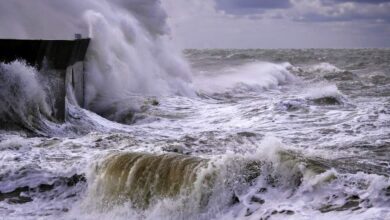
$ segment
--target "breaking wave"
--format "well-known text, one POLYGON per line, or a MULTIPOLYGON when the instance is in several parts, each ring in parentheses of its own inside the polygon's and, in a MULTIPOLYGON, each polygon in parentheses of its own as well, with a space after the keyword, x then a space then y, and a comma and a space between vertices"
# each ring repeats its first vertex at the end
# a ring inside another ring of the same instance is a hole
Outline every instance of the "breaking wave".
POLYGON ((15 61, 8 64, 0 63, 0 121, 3 128, 13 124, 14 125, 37 132, 44 127, 48 120, 54 120, 52 116, 53 111, 52 107, 48 102, 48 97, 40 82, 38 71, 33 67, 26 65, 26 63, 22 61, 15 61))
POLYGON ((194 79, 195 84, 199 90, 208 93, 221 93, 229 91, 238 92, 238 93, 242 92, 255 91, 260 92, 269 89, 275 89, 279 86, 292 82, 297 79, 288 69, 291 65, 288 63, 279 64, 263 62, 256 63, 250 63, 234 67, 230 67, 222 70, 216 73, 203 73, 194 79))
MULTIPOLYGON (((208 159, 177 154, 121 153, 115 153, 103 158, 100 162, 91 164, 91 171, 88 177, 89 187, 86 197, 83 201, 81 206, 71 211, 68 216, 82 215, 84 219, 91 219, 95 216, 123 219, 129 218, 136 219, 239 219, 250 216, 257 219, 274 217, 280 219, 291 217, 296 218, 306 218, 302 210, 306 212, 321 213, 323 217, 341 216, 348 219, 349 213, 359 210, 365 211, 373 206, 383 210, 390 203, 390 198, 386 196, 390 182, 389 178, 373 174, 366 174, 353 171, 353 165, 340 167, 325 159, 311 158, 290 150, 274 139, 266 139, 258 150, 252 153, 236 154, 230 153, 208 159), (351 169, 345 174, 345 169, 351 169), (301 201, 311 201, 306 203, 301 201)), ((361 212, 361 217, 367 216, 367 212, 361 212)), ((379 214, 375 217, 386 217, 379 214)), ((356 213, 350 215, 356 217, 356 213)))
POLYGON ((323 73, 341 72, 343 72, 344 71, 340 69, 333 65, 329 63, 320 63, 312 66, 308 67, 308 71, 312 72, 323 73))
POLYGON ((332 84, 320 83, 316 83, 318 84, 311 85, 305 92, 305 98, 311 101, 316 104, 323 105, 336 105, 343 104, 346 100, 343 95, 339 90, 336 85, 332 84))

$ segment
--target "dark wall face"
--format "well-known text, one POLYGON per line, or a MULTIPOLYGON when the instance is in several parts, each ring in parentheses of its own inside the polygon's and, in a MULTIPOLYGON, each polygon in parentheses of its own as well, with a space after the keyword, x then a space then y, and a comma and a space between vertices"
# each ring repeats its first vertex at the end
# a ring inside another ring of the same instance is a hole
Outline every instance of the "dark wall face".
POLYGON ((59 40, 55 41, 45 40, 16 40, 6 39, 4 40, 0 40, 0 62, 11 62, 15 60, 21 59, 26 60, 27 63, 33 66, 37 66, 39 70, 42 66, 45 57, 48 63, 50 69, 65 69, 69 66, 79 61, 83 61, 89 44, 90 39, 82 39, 71 41, 65 41, 59 40))
POLYGON ((73 85, 77 98, 81 105, 83 104, 84 88, 84 83, 83 76, 84 72, 83 65, 77 64, 75 63, 83 62, 89 45, 90 39, 80 39, 72 41, 60 40, 24 40, 0 39, 0 62, 5 63, 9 63, 16 60, 24 60, 27 64, 37 68, 42 76, 41 82, 45 89, 51 104, 53 113, 52 117, 59 121, 65 121, 65 100, 67 88, 66 82, 70 81, 73 85), (71 79, 67 79, 69 70, 72 72, 71 79))

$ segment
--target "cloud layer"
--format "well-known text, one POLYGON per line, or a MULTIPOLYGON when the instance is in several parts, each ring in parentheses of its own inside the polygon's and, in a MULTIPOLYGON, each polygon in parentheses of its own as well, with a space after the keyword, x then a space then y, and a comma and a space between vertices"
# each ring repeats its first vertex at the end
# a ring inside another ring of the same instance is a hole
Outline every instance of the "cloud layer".
POLYGON ((390 34, 390 0, 270 0, 164 0, 163 3, 167 8, 176 38, 182 42, 183 47, 232 47, 245 48, 250 47, 273 48, 286 47, 290 48, 303 47, 390 47, 390 43, 387 39, 390 34))
POLYGON ((225 13, 240 16, 249 16, 252 18, 283 18, 287 20, 313 22, 324 22, 357 21, 390 22, 390 0, 357 0, 353 1, 343 0, 282 0, 278 1, 266 0, 216 0, 216 9, 225 13))

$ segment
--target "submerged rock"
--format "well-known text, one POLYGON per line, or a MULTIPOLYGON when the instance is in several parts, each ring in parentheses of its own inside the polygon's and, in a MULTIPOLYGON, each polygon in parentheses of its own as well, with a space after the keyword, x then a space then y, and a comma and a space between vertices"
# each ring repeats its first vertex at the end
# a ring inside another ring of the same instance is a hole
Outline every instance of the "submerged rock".
POLYGON ((174 145, 168 145, 164 147, 162 147, 162 149, 163 151, 176 153, 183 154, 187 154, 187 155, 191 153, 191 150, 186 147, 187 146, 182 145, 178 145, 172 144, 174 145))
POLYGON ((21 204, 31 202, 33 201, 33 197, 32 194, 35 193, 43 193, 55 190, 56 187, 62 186, 73 187, 80 183, 86 182, 85 176, 77 174, 74 175, 70 177, 61 177, 52 183, 42 183, 38 185, 33 187, 27 186, 19 187, 11 191, 7 192, 1 192, 0 190, 0 201, 5 201, 9 203, 17 204, 21 204))
POLYGON ((265 202, 266 201, 261 198, 257 196, 253 196, 250 201, 252 202, 250 203, 253 203, 264 204, 265 202))
POLYGON ((350 210, 355 211, 361 209, 360 204, 361 204, 360 197, 357 195, 353 195, 349 197, 348 197, 343 205, 331 205, 333 204, 326 205, 320 208, 319 210, 323 213, 335 211, 343 211, 350 210))
POLYGON ((326 97, 323 97, 310 100, 313 101, 315 104, 320 105, 341 105, 342 103, 342 102, 339 98, 330 96, 326 97))

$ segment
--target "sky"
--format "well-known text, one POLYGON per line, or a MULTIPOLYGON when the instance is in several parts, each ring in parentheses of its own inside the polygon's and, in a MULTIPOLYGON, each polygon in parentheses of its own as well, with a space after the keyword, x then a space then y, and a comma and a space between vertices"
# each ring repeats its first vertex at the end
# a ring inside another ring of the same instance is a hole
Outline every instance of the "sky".
POLYGON ((173 40, 182 48, 345 48, 390 47, 390 0, 160 0, 167 12, 173 40))

